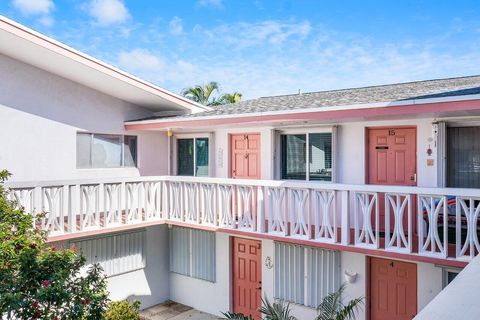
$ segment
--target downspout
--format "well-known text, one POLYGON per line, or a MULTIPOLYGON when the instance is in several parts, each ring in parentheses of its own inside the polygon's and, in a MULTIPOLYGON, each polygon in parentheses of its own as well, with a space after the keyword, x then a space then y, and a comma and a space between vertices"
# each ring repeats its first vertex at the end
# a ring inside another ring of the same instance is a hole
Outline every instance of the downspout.
POLYGON ((167 131, 167 155, 168 153, 167 162, 167 175, 172 175, 172 143, 173 131, 169 128, 167 131))

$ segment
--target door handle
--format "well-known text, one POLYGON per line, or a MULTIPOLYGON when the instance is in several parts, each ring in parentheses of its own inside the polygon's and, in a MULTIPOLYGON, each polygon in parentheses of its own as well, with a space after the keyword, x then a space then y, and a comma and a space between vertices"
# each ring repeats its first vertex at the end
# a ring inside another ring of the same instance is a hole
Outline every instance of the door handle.
POLYGON ((255 289, 260 290, 263 289, 261 288, 263 287, 259 287, 255 289))
POLYGON ((414 182, 417 182, 417 175, 415 172, 412 176, 411 174, 410 180, 414 182))

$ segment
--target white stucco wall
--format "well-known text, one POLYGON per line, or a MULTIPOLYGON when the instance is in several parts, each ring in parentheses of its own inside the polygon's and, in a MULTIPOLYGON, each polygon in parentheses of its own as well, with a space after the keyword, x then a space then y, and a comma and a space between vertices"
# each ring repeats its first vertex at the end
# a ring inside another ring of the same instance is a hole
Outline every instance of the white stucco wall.
POLYGON ((434 142, 429 143, 427 138, 433 138, 432 119, 413 119, 409 120, 378 121, 360 122, 352 122, 338 125, 337 164, 338 183, 357 184, 365 184, 365 148, 366 142, 365 131, 367 127, 381 127, 386 126, 390 127, 401 126, 416 126, 417 130, 417 185, 421 187, 435 187, 437 182, 436 178, 437 174, 436 148, 434 142), (427 166, 427 150, 429 144, 433 152, 432 156, 428 158, 434 159, 434 166, 427 166))
MULTIPOLYGON (((170 299, 193 307, 206 312, 219 315, 219 311, 230 310, 231 302, 231 256, 230 235, 222 233, 217 233, 216 244, 216 255, 217 278, 215 283, 208 282, 176 274, 170 273, 170 299)), ((358 274, 355 282, 347 284, 344 297, 345 301, 362 296, 367 297, 368 272, 367 267, 367 256, 363 254, 347 252, 341 252, 341 281, 345 282, 345 270, 350 274, 358 274)), ((442 289, 442 269, 432 264, 422 263, 417 263, 417 301, 418 311, 425 307, 442 289)), ((267 297, 270 301, 274 301, 274 268, 268 269, 265 263, 268 256, 274 264, 274 241, 263 239, 262 244, 262 296, 267 297)), ((292 314, 299 319, 313 319, 318 314, 315 309, 291 303, 292 314)), ((366 319, 367 301, 357 315, 358 320, 366 319)), ((416 262, 406 261, 412 263, 416 262)))
MULTIPOLYGON (((142 309, 152 306, 165 301, 169 299, 169 257, 168 230, 166 225, 159 225, 146 228, 145 245, 145 268, 113 276, 107 278, 107 288, 110 294, 109 299, 114 300, 140 300, 142 309)), ((50 243, 60 248, 69 246, 68 241, 50 243)))
POLYGON ((116 177, 166 174, 167 165, 167 139, 165 133, 155 132, 140 133, 136 132, 127 132, 138 137, 138 168, 92 169, 76 169, 76 131, 84 131, 97 133, 126 134, 122 122, 152 115, 150 111, 91 89, 0 54, 0 117, 2 125, 0 127, 0 168, 8 169, 13 174, 12 181, 51 180, 85 178, 116 177))
MULTIPOLYGON (((337 182, 351 184, 365 184, 365 131, 367 127, 376 127, 417 126, 417 186, 431 187, 437 185, 437 162, 435 141, 429 142, 429 138, 433 138, 432 118, 426 119, 397 120, 387 121, 349 122, 338 124, 337 129, 336 162, 337 182), (434 166, 427 166, 427 158, 434 159, 434 166), (427 149, 430 144, 433 153, 431 157, 427 156, 427 149)), ((276 130, 271 127, 256 127, 254 128, 234 128, 214 130, 214 146, 215 150, 210 160, 215 162, 212 176, 227 178, 230 172, 230 141, 230 134, 241 133, 261 133, 261 173, 262 179, 275 179, 278 175, 278 169, 276 164, 280 155, 280 151, 275 145, 276 130)))
POLYGON ((160 225, 146 228, 146 266, 144 269, 112 277, 108 279, 108 289, 111 295, 111 299, 116 300, 131 299, 140 301, 142 309, 152 306, 165 301, 169 299, 169 258, 168 231, 166 225, 160 225))
POLYGON ((221 315, 221 312, 228 311, 230 307, 230 242, 229 235, 222 233, 216 233, 216 282, 210 282, 197 279, 174 273, 170 273, 170 299, 193 307, 199 310, 212 314, 221 315))
POLYGON ((215 143, 215 153, 214 157, 215 163, 215 171, 214 176, 224 178, 228 178, 230 175, 230 134, 259 133, 261 137, 260 145, 261 149, 260 159, 261 173, 261 179, 273 179, 274 175, 274 168, 272 165, 274 162, 274 131, 269 127, 254 127, 256 128, 236 129, 218 129, 214 131, 215 143))

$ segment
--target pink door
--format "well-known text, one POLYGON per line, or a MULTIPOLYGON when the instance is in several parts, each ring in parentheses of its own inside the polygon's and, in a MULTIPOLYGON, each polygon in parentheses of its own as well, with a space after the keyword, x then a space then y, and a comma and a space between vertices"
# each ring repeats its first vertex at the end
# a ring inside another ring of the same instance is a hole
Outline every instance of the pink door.
MULTIPOLYGON (((382 129, 371 128, 368 132, 368 179, 367 183, 371 184, 390 185, 397 185, 416 186, 416 128, 380 128, 382 129)), ((381 232, 385 230, 385 198, 384 194, 379 194, 379 203, 380 219, 379 223, 381 232)), ((416 199, 412 198, 412 207, 413 217, 415 218, 416 199)), ((408 231, 408 216, 404 214, 404 229, 408 231)), ((394 218, 390 217, 390 230, 393 230, 394 218)), ((416 225, 414 222, 412 230, 416 231, 416 225)), ((374 221, 371 222, 374 226, 374 221)))
POLYGON ((261 303, 261 294, 262 290, 261 273, 262 266, 261 261, 261 242, 253 240, 233 237, 233 261, 232 276, 233 312, 251 316, 256 320, 261 320, 261 315, 260 311, 261 303))
POLYGON ((260 179, 260 134, 235 134, 231 136, 231 178, 248 179, 260 179))
POLYGON ((413 319, 417 312, 417 271, 416 264, 387 259, 375 258, 369 258, 369 294, 369 315, 371 320, 400 320, 413 319))

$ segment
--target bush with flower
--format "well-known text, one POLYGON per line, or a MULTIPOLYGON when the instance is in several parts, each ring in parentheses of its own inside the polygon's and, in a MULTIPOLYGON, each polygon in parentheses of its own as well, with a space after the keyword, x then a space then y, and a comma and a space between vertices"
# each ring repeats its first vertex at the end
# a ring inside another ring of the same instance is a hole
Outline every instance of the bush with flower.
POLYGON ((60 319, 64 320, 77 319, 88 320, 101 319, 108 305, 108 292, 106 288, 106 280, 102 270, 98 265, 94 265, 85 271, 85 258, 79 254, 74 249, 57 248, 46 243, 47 237, 46 233, 32 227, 34 223, 34 217, 26 212, 13 201, 8 198, 3 183, 9 176, 8 171, 0 171, 0 319, 60 319))

